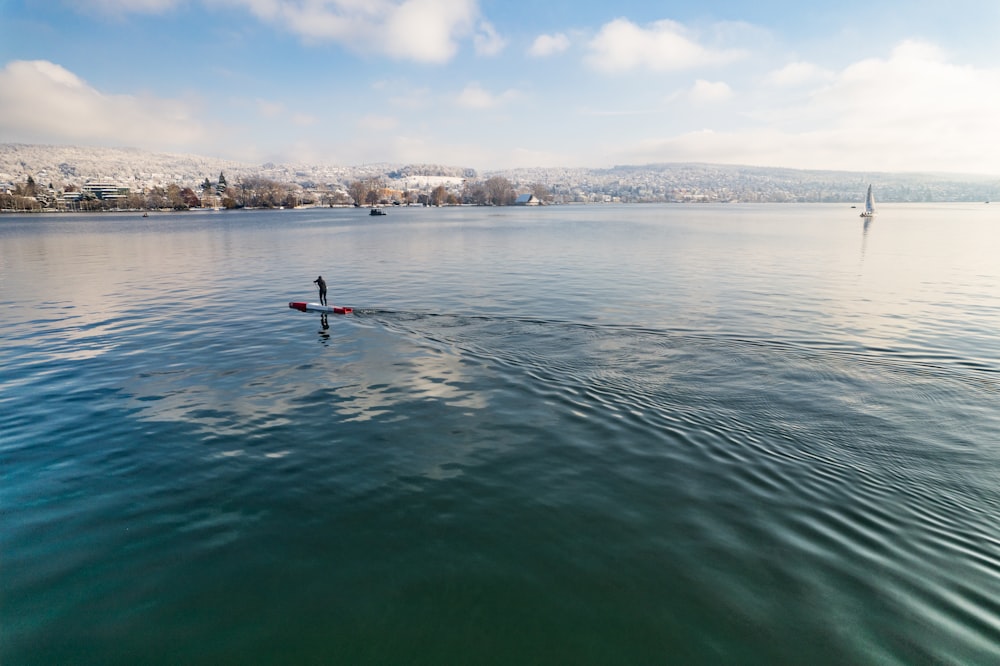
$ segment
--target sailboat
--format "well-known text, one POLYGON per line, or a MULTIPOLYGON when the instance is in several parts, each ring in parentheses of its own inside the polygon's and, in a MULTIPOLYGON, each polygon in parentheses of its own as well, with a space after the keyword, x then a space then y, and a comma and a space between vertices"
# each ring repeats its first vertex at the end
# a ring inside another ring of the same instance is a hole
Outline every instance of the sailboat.
POLYGON ((860 215, 861 217, 868 218, 874 217, 876 213, 874 202, 874 197, 871 184, 869 184, 866 197, 865 210, 860 215))

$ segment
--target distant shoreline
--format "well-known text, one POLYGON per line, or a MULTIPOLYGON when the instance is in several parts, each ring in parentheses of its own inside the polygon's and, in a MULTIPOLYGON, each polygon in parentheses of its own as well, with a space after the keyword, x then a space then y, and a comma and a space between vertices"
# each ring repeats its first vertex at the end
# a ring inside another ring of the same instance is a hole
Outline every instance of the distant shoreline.
POLYGON ((554 203, 729 203, 862 203, 868 183, 874 185, 879 202, 921 203, 928 202, 981 202, 1000 199, 1000 176, 977 174, 814 170, 705 163, 656 163, 595 168, 535 168, 484 170, 428 164, 372 164, 352 167, 277 164, 249 165, 207 157, 174 155, 115 149, 100 149, 30 144, 0 144, 0 189, 18 186, 32 177, 38 186, 66 192, 71 184, 79 192, 87 182, 105 183, 136 194, 172 185, 197 190, 207 180, 214 182, 223 171, 232 189, 265 180, 324 204, 347 196, 353 181, 375 181, 388 190, 428 195, 439 186, 460 197, 464 186, 496 176, 507 179, 518 195, 544 186, 554 203))
MULTIPOLYGON (((142 217, 181 216, 187 214, 210 213, 217 214, 239 212, 297 212, 319 210, 340 210, 357 208, 361 211, 369 211, 371 206, 356 207, 351 204, 341 205, 325 205, 286 207, 247 207, 227 209, 195 208, 184 210, 165 209, 91 210, 47 209, 35 210, 22 210, 0 209, 0 216, 81 215, 136 216, 142 217)), ((841 207, 848 211, 859 208, 856 204, 840 202, 785 202, 763 201, 698 201, 662 202, 575 202, 551 204, 530 207, 535 210, 551 207, 603 207, 614 206, 631 207, 654 206, 730 206, 735 205, 758 206, 763 205, 786 206, 810 206, 841 207)), ((977 201, 955 200, 956 201, 880 202, 880 206, 915 207, 933 205, 989 205, 990 201, 977 201)), ((493 206, 473 204, 447 204, 439 206, 410 205, 380 206, 389 210, 404 208, 489 208, 522 209, 528 207, 515 205, 493 206)))

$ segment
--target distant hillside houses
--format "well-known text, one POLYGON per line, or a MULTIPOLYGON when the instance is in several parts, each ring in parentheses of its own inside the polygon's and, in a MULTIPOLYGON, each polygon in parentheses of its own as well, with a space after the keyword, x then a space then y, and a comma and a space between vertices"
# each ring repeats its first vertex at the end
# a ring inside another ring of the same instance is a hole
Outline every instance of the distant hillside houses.
MULTIPOLYGON (((692 163, 671 163, 617 166, 609 168, 532 168, 480 171, 471 168, 424 164, 407 165, 375 164, 351 166, 271 164, 253 165, 201 156, 148 153, 141 150, 23 144, 0 144, 0 192, 5 198, 0 209, 43 208, 78 205, 83 207, 200 206, 209 197, 212 206, 327 205, 371 204, 353 201, 351 185, 359 181, 377 183, 377 203, 486 203, 481 186, 497 176, 507 180, 515 196, 530 193, 542 203, 727 203, 731 202, 806 203, 862 203, 868 183, 873 183, 879 202, 978 202, 1000 199, 1000 176, 826 171, 692 163), (229 190, 209 192, 202 185, 225 172, 229 190)), ((515 203, 533 206, 531 196, 515 203)))

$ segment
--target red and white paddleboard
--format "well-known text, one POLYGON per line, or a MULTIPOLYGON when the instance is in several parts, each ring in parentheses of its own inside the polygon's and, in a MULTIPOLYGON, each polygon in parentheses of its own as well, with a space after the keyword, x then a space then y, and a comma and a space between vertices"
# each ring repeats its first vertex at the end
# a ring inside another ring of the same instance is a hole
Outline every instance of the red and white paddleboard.
POLYGON ((353 312, 353 308, 341 306, 328 306, 317 303, 295 302, 289 302, 289 308, 298 310, 304 312, 314 312, 340 314, 349 314, 353 312))

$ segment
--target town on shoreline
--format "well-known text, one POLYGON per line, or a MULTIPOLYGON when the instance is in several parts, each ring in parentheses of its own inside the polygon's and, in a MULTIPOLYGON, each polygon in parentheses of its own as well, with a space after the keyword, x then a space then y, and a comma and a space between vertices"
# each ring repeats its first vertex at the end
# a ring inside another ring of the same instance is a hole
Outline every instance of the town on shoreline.
POLYGON ((206 157, 149 153, 134 150, 0 143, 0 212, 164 210, 414 205, 540 205, 582 203, 859 203, 869 182, 875 182, 881 202, 981 202, 1000 197, 1000 178, 982 175, 816 171, 751 166, 675 163, 603 168, 529 168, 478 172, 473 168, 423 164, 340 167, 321 165, 249 165, 206 157))

